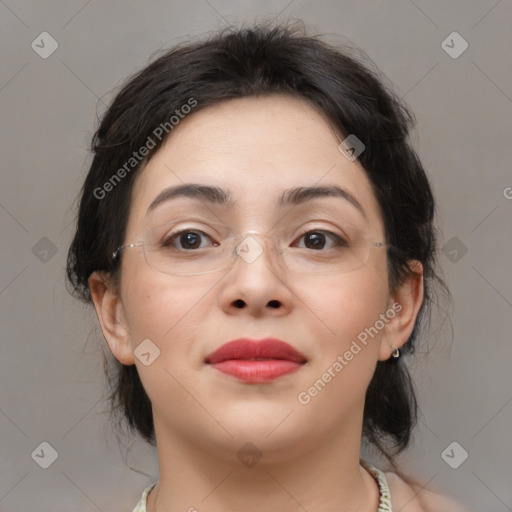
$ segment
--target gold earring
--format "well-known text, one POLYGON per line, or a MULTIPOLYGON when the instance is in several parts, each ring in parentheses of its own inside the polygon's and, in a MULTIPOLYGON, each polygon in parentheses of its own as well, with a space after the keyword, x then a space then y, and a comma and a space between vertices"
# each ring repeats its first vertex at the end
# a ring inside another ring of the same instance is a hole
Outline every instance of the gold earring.
POLYGON ((400 357, 400 351, 397 347, 393 352, 392 355, 392 357, 396 359, 400 357))

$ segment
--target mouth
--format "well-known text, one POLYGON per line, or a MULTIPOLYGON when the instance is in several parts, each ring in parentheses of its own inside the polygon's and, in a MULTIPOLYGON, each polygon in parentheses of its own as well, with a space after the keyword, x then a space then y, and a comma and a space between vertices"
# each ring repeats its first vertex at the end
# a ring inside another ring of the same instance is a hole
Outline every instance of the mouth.
POLYGON ((256 340, 242 338, 228 342, 206 357, 205 364, 209 365, 216 370, 242 381, 256 383, 268 382, 298 371, 307 361, 306 357, 290 345, 283 341, 271 338, 256 340))

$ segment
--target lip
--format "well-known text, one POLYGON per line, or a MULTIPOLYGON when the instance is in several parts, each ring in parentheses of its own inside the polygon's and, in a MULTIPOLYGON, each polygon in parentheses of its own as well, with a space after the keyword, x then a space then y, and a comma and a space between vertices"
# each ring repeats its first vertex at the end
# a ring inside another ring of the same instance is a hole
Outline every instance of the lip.
POLYGON ((226 343, 206 357, 205 363, 217 370, 243 381, 257 383, 268 382, 297 371, 307 362, 306 357, 286 342, 272 338, 257 340, 246 338, 241 338, 226 343))

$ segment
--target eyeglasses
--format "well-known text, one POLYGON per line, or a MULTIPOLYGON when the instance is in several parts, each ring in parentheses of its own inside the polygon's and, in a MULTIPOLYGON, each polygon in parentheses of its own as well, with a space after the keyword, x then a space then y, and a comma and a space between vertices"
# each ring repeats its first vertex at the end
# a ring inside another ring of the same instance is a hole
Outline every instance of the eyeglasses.
MULTIPOLYGON (((341 235, 325 229, 311 228, 292 240, 291 237, 282 237, 251 231, 244 234, 234 234, 223 224, 209 223, 200 229, 193 227, 174 228, 182 219, 176 219, 165 224, 147 230, 140 241, 119 247, 112 255, 115 262, 124 250, 142 246, 147 264, 154 269, 163 273, 176 276, 182 276, 206 274, 230 269, 239 257, 248 265, 257 260, 264 252, 285 271, 287 269, 292 272, 309 275, 328 275, 350 272, 363 266, 368 260, 371 248, 385 248, 385 243, 363 240, 353 244, 341 235)), ((183 219, 190 224, 190 219, 183 219)))

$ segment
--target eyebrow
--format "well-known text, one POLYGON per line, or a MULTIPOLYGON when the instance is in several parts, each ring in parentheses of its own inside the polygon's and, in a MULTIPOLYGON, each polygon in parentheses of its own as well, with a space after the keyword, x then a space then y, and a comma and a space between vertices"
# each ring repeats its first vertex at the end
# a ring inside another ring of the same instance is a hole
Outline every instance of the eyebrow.
MULTIPOLYGON (((235 206, 236 202, 229 191, 219 187, 193 183, 174 186, 165 189, 153 200, 148 209, 147 213, 151 212, 164 202, 181 197, 189 197, 200 200, 229 207, 235 206)), ((328 185, 326 186, 304 186, 292 188, 287 190, 279 197, 278 202, 279 207, 299 205, 311 200, 324 197, 337 197, 346 200, 366 217, 366 214, 360 202, 348 191, 336 185, 328 185)))

